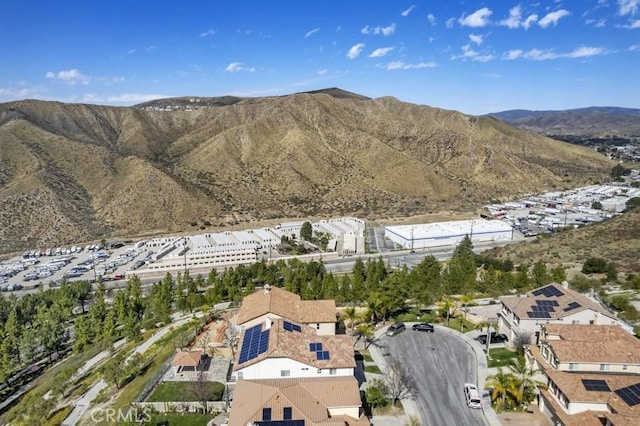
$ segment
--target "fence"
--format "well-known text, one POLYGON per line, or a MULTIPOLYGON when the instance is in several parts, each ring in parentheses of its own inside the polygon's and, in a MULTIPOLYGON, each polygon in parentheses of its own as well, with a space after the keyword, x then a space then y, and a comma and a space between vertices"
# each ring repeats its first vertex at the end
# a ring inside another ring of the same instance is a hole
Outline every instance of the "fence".
MULTIPOLYGON (((173 412, 178 413, 203 411, 203 403, 192 401, 190 402, 138 402, 132 403, 132 406, 141 409, 149 408, 156 412, 160 413, 173 412)), ((205 411, 208 412, 221 412, 226 411, 227 407, 226 403, 223 401, 207 401, 205 411)))

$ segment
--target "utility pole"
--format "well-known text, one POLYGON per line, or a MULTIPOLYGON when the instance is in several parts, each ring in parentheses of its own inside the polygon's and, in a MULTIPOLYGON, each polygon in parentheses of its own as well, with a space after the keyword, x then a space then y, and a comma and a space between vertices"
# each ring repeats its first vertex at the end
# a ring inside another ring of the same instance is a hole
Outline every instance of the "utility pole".
POLYGON ((414 253, 414 230, 415 226, 413 225, 412 224, 411 231, 411 242, 410 253, 414 253))

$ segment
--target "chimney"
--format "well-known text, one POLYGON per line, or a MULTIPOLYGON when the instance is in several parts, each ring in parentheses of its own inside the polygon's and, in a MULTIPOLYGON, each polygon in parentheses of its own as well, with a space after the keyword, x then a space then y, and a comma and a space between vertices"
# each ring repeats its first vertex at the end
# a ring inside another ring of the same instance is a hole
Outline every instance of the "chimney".
POLYGON ((566 280, 562 282, 562 287, 563 289, 567 289, 569 288, 569 284, 566 280))

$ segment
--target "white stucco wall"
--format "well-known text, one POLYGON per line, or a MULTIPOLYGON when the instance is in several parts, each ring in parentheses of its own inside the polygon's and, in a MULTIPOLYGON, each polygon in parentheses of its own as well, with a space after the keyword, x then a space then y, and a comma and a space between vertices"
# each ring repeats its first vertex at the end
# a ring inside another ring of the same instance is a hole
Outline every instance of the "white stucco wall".
POLYGON ((329 368, 319 370, 318 368, 287 358, 269 358, 262 361, 236 371, 236 376, 241 372, 244 380, 260 379, 264 379, 290 377, 320 377, 343 376, 353 376, 354 372, 353 368, 341 368, 335 369, 335 374, 332 375, 329 368), (289 376, 282 376, 282 370, 289 370, 289 376))
POLYGON ((331 416, 346 415, 347 415, 354 418, 359 418, 360 411, 360 407, 358 406, 354 406, 356 407, 329 407, 329 412, 331 416))

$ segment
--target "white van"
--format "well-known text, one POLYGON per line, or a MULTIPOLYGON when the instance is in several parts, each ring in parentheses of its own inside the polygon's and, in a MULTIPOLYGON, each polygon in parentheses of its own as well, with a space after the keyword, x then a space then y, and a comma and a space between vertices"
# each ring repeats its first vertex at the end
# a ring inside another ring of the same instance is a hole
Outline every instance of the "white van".
POLYGON ((482 408, 480 396, 476 385, 467 382, 464 386, 464 391, 466 403, 470 408, 475 408, 479 409, 482 408))

